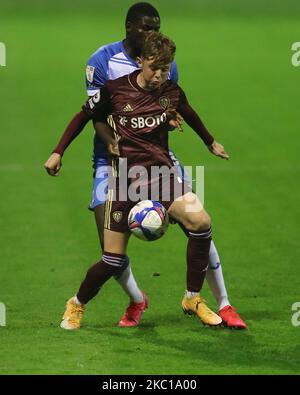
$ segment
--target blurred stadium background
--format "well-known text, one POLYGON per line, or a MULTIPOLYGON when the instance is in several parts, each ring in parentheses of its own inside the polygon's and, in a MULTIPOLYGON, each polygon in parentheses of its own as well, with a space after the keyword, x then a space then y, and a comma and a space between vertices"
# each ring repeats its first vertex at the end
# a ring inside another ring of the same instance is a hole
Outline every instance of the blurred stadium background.
MULTIPOLYGON (((98 259, 97 236, 92 214, 86 209, 92 190, 91 152, 93 131, 89 126, 65 154, 59 178, 49 178, 42 167, 70 118, 85 99, 85 62, 99 46, 124 38, 124 15, 133 1, 69 0, 0 0, 0 39, 7 47, 7 66, 0 68, 0 119, 1 139, 0 174, 1 195, 0 302, 5 303, 7 311, 7 326, 0 328, 1 374, 253 374, 300 374, 299 363, 300 353, 299 338, 300 328, 291 325, 292 303, 300 301, 299 230, 299 148, 299 98, 300 69, 291 65, 292 43, 300 40, 300 2, 291 0, 281 1, 196 0, 150 1, 160 11, 163 31, 175 40, 181 85, 208 127, 231 155, 229 163, 211 156, 191 130, 185 125, 184 134, 172 134, 170 145, 185 165, 205 165, 205 189, 206 206, 213 219, 214 238, 219 250, 230 300, 249 325, 249 332, 205 329, 196 319, 184 317, 180 307, 185 285, 185 239, 178 227, 172 227, 164 238, 154 244, 132 240, 129 251, 137 279, 150 298, 150 309, 145 313, 141 327, 130 330, 119 329, 116 324, 128 302, 113 280, 87 308, 83 329, 69 334, 58 327, 67 298, 74 293, 90 264, 98 259), (161 272, 159 277, 152 276, 153 272, 161 272)), ((207 286, 202 294, 212 307, 217 307, 207 286)))

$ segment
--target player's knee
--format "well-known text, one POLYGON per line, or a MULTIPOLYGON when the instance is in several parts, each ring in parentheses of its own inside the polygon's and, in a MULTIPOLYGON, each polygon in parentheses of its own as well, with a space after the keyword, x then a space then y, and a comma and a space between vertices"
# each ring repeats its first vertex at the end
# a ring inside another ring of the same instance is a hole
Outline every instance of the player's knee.
POLYGON ((198 230, 202 230, 209 229, 211 226, 211 219, 209 215, 205 212, 203 216, 200 220, 200 226, 198 230))
POLYGON ((193 231, 200 231, 205 230, 210 228, 211 224, 211 220, 209 216, 206 212, 203 211, 199 213, 195 213, 188 218, 188 220, 187 229, 193 231))

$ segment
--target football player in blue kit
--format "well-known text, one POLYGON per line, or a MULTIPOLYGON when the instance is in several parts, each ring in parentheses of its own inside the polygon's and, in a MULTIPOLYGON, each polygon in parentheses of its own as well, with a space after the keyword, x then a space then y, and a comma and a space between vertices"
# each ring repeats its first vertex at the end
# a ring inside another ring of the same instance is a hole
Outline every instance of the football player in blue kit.
MULTIPOLYGON (((126 39, 100 47, 88 60, 86 68, 86 85, 88 97, 95 95, 107 80, 113 80, 131 73, 139 68, 135 60, 140 53, 145 37, 150 31, 160 31, 160 17, 158 12, 150 3, 136 3, 128 9, 125 23, 126 31, 126 39)), ((234 328, 245 329, 246 325, 229 301, 224 280, 219 256, 215 245, 212 239, 209 254, 209 264, 206 276, 209 286, 216 299, 219 310, 218 314, 222 318, 224 325, 234 328)), ((108 180, 107 161, 107 147, 95 133, 94 140, 93 165, 94 171, 93 198, 89 208, 94 211, 101 246, 103 250, 105 206, 108 180)), ((143 312, 148 306, 147 296, 139 288, 132 273, 128 257, 127 264, 122 272, 115 277, 130 299, 130 303, 120 321, 119 326, 135 326, 139 324, 143 312)), ((57 175, 60 169, 62 156, 65 149, 64 142, 61 140, 44 166, 50 175, 57 175)), ((174 82, 178 82, 178 75, 177 64, 173 61, 168 78, 174 82)), ((183 169, 173 152, 169 153, 175 163, 183 169)), ((102 128, 107 128, 106 120, 103 120, 102 128)), ((127 112, 133 111, 128 104, 127 112)), ((187 175, 183 172, 183 178, 187 179, 187 175)))

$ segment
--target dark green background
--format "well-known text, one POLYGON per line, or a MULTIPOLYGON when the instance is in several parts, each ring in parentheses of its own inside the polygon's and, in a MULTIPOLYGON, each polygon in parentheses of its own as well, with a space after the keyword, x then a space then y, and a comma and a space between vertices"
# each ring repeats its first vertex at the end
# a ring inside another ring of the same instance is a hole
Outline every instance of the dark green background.
MULTIPOLYGON (((58 179, 46 176, 43 165, 71 116, 79 109, 86 96, 84 82, 85 64, 89 56, 101 45, 122 39, 124 35, 124 18, 131 1, 24 1, 0 0, 0 40, 7 46, 7 67, 0 67, 0 128, 1 138, 0 175, 1 197, 0 299, 7 307, 7 327, 0 327, 0 373, 133 374, 269 373, 290 374, 299 373, 300 346, 299 341, 300 328, 291 325, 291 305, 299 300, 299 151, 299 97, 300 69, 291 65, 291 43, 300 40, 300 5, 298 1, 152 1, 161 13, 163 31, 176 41, 180 83, 209 129, 231 154, 229 162, 211 156, 196 135, 185 125, 183 134, 172 134, 170 145, 185 165, 205 165, 205 203, 213 221, 214 238, 220 254, 230 300, 250 326, 248 332, 214 330, 201 326, 198 320, 185 317, 181 311, 181 301, 185 287, 185 238, 177 227, 171 227, 165 237, 154 244, 132 239, 129 250, 134 271, 141 287, 150 297, 150 309, 145 313, 140 327, 127 330, 116 326, 128 302, 114 281, 110 281, 87 309, 82 330, 75 332, 62 331, 59 326, 66 300, 74 294, 87 269, 100 256, 93 215, 86 210, 92 191, 91 153, 93 132, 90 125, 65 154, 63 168, 58 179), (161 272, 160 277, 153 277, 152 272, 161 272)), ((217 307, 206 285, 202 294, 212 307, 217 307)))

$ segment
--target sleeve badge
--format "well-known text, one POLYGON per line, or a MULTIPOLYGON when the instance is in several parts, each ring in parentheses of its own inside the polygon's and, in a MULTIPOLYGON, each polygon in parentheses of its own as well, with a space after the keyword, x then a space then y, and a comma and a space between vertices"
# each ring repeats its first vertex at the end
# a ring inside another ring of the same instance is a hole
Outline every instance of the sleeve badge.
POLYGON ((87 81, 91 83, 93 82, 95 67, 88 65, 87 64, 86 71, 86 75, 87 81))

